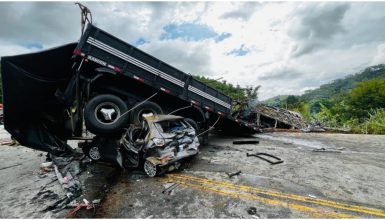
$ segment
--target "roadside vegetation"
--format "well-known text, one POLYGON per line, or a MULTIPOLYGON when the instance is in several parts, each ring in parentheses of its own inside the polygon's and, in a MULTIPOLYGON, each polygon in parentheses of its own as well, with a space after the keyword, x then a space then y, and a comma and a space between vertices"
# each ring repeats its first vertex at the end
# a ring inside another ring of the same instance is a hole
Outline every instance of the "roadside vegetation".
POLYGON ((385 65, 379 65, 377 66, 369 67, 360 73, 346 77, 321 86, 318 89, 306 91, 304 95, 298 96, 293 95, 276 97, 265 101, 267 104, 300 112, 306 121, 311 122, 319 122, 326 127, 350 129, 353 133, 376 134, 385 134, 385 65))
POLYGON ((258 91, 260 87, 260 85, 254 87, 254 86, 241 87, 238 85, 234 86, 233 84, 229 83, 225 80, 220 81, 206 77, 202 76, 194 76, 195 79, 200 81, 221 92, 231 97, 231 98, 235 104, 233 105, 232 112, 234 112, 246 107, 250 104, 250 100, 254 105, 253 101, 257 101, 258 99, 258 91))

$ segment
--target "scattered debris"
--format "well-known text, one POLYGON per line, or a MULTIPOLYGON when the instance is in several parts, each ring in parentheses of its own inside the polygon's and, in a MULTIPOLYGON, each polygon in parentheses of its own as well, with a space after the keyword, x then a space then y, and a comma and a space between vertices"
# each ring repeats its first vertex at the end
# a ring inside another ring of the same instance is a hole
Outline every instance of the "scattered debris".
POLYGON ((64 218, 71 218, 75 217, 77 213, 80 209, 85 208, 89 209, 89 207, 92 207, 90 205, 82 203, 83 204, 79 204, 67 214, 64 218))
POLYGON ((99 205, 101 203, 101 199, 96 199, 92 201, 92 204, 97 205, 99 205))
POLYGON ((162 186, 166 187, 165 188, 162 192, 162 193, 167 195, 171 195, 173 191, 176 187, 178 187, 179 184, 175 183, 169 183, 162 186))
POLYGON ((340 153, 343 151, 330 149, 322 148, 317 148, 319 149, 314 149, 313 152, 319 152, 334 153, 340 153))
POLYGON ((14 167, 22 165, 23 164, 16 164, 14 165, 13 165, 5 167, 0 168, 0 170, 2 170, 14 167))
POLYGON ((3 141, 2 140, 1 145, 10 145, 12 142, 12 140, 4 140, 6 141, 3 141))
POLYGON ((39 167, 44 168, 51 168, 53 165, 52 161, 47 161, 49 162, 45 162, 41 163, 41 166, 39 167))
POLYGON ((226 171, 226 174, 230 177, 228 178, 233 178, 231 177, 236 176, 242 173, 242 171, 236 171, 238 172, 228 173, 226 171))
POLYGON ((55 200, 59 199, 59 195, 55 193, 51 190, 41 190, 31 199, 32 201, 39 200, 47 200, 45 199, 55 200))
POLYGON ((19 146, 20 145, 19 142, 14 139, 10 139, 12 140, 8 140, 1 142, 1 145, 12 146, 19 146))
POLYGON ((248 144, 259 144, 259 140, 235 140, 237 141, 233 141, 233 144, 237 145, 248 144))
POLYGON ((254 207, 249 207, 247 210, 248 214, 251 215, 256 215, 257 213, 257 209, 254 207))
POLYGON ((270 163, 272 165, 274 165, 279 164, 285 162, 282 159, 270 154, 265 153, 261 153, 251 154, 247 153, 247 157, 252 156, 258 157, 259 158, 270 163), (278 161, 272 161, 261 156, 265 156, 273 158, 277 160, 278 161))
POLYGON ((326 131, 319 122, 317 122, 315 123, 310 124, 306 127, 301 129, 301 131, 306 132, 324 132, 326 131))
POLYGON ((53 211, 51 212, 56 213, 66 208, 67 204, 71 203, 70 202, 70 200, 66 197, 68 196, 65 196, 55 202, 49 205, 40 212, 53 211))
POLYGON ((324 129, 328 131, 330 134, 330 132, 339 133, 351 133, 351 128, 343 127, 344 128, 330 127, 324 127, 324 129))
POLYGON ((69 202, 73 200, 81 195, 82 191, 81 185, 77 175, 81 173, 80 166, 80 162, 84 157, 84 155, 77 157, 58 157, 51 155, 49 156, 52 160, 54 170, 57 178, 62 187, 66 192, 69 202))

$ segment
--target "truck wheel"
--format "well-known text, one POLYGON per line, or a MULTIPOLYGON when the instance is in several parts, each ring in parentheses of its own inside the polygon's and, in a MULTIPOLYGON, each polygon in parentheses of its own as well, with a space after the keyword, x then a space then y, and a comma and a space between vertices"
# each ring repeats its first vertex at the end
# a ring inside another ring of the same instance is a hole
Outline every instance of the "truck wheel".
MULTIPOLYGON (((185 118, 185 121, 189 123, 196 131, 196 135, 198 135, 200 131, 200 129, 198 125, 194 120, 189 118, 185 118)), ((203 134, 198 137, 199 141, 200 144, 203 145, 207 145, 208 143, 208 132, 207 132, 203 134)))
POLYGON ((87 104, 84 111, 84 117, 86 126, 88 130, 95 134, 111 134, 115 133, 119 131, 124 127, 129 116, 128 114, 123 114, 127 111, 127 107, 123 100, 116 96, 107 94, 99 95, 91 99, 87 104))
POLYGON ((145 114, 151 113, 155 115, 159 114, 163 114, 163 111, 161 107, 157 104, 153 102, 149 101, 145 102, 133 110, 133 111, 131 115, 131 122, 137 124, 141 124, 142 122, 142 115, 145 114))
POLYGON ((195 130, 196 131, 196 135, 198 135, 199 131, 199 127, 197 123, 192 119, 188 118, 185 118, 185 121, 189 123, 195 130))

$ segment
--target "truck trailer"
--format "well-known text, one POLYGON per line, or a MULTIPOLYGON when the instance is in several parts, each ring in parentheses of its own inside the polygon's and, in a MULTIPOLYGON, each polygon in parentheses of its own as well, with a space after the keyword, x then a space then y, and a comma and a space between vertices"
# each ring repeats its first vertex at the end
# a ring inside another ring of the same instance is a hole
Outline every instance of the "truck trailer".
POLYGON ((79 41, 39 52, 1 58, 1 65, 3 85, 4 117, 5 129, 24 146, 49 152, 56 155, 64 155, 71 154, 72 150, 67 144, 67 140, 76 139, 93 139, 87 132, 113 139, 118 139, 129 125, 141 123, 143 114, 171 114, 184 117, 196 130, 200 138, 200 142, 204 144, 208 142, 208 132, 212 126, 218 130, 241 134, 251 134, 257 132, 258 128, 252 123, 234 117, 231 111, 233 103, 230 97, 207 85, 195 79, 191 74, 187 74, 170 65, 98 28, 92 24, 88 24, 79 41))

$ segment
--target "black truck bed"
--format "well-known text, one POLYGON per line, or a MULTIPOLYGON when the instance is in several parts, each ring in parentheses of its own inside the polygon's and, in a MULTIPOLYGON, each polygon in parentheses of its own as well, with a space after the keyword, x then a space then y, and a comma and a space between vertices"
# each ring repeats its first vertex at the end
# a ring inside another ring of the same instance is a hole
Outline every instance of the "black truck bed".
POLYGON ((88 23, 87 28, 81 38, 73 54, 83 57, 100 65, 112 69, 116 72, 146 84, 147 85, 163 91, 184 101, 207 110, 224 118, 215 126, 227 130, 236 130, 242 133, 255 133, 259 129, 253 124, 249 123, 233 118, 231 114, 231 107, 232 101, 230 97, 207 85, 195 79, 189 74, 187 74, 143 51, 88 23))
POLYGON ((231 98, 220 92, 195 79, 191 75, 187 74, 156 58, 125 42, 94 26, 89 24, 86 30, 80 40, 76 48, 75 53, 103 66, 108 67, 119 73, 137 80, 175 96, 220 115, 225 116, 230 116, 231 102, 231 98))

